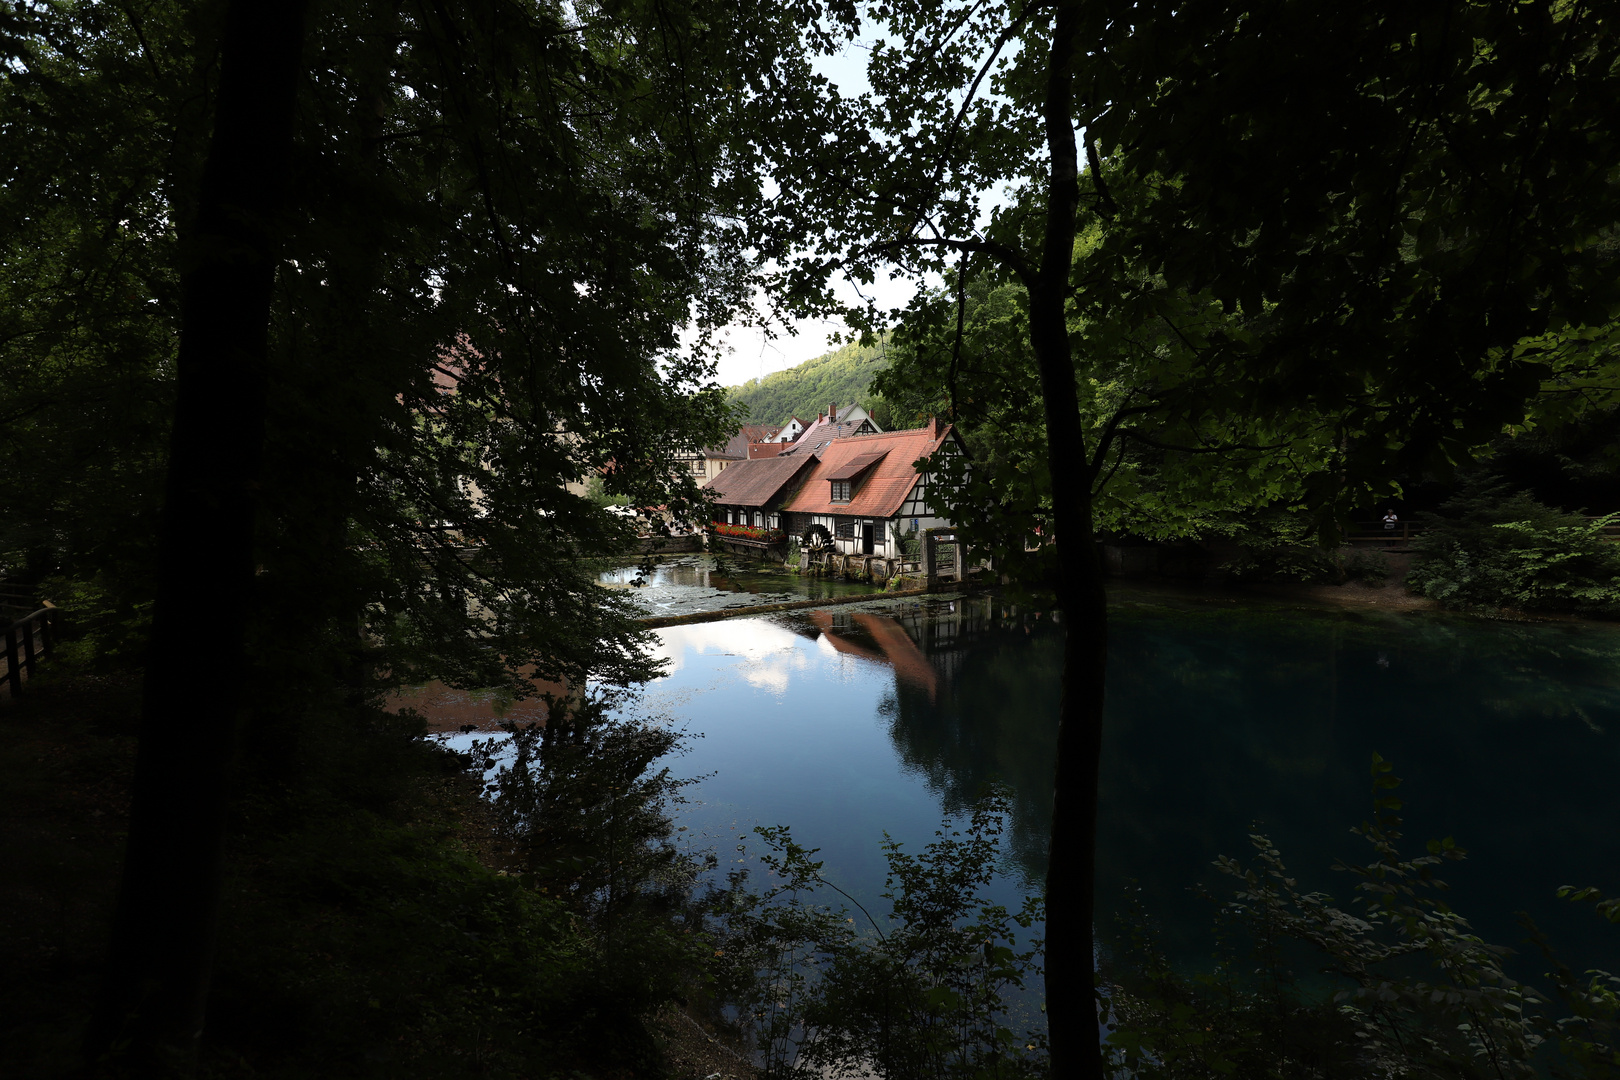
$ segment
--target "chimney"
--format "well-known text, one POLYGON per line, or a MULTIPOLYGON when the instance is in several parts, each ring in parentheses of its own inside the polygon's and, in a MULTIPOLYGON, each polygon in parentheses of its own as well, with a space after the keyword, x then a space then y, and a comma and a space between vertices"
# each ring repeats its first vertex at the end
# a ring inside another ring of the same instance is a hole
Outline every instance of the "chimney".
POLYGON ((837 423, 837 411, 838 407, 835 401, 829 405, 828 415, 829 423, 837 423))

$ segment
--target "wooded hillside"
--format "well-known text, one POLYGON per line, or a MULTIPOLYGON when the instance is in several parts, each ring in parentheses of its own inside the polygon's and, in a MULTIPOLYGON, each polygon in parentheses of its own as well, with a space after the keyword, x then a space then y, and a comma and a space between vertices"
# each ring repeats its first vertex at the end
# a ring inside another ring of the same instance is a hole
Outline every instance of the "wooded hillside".
POLYGON ((743 422, 782 424, 795 414, 808 424, 834 401, 840 405, 857 400, 871 409, 868 388, 873 376, 887 365, 886 342, 880 340, 875 347, 865 348, 853 343, 809 360, 795 367, 729 388, 732 401, 741 405, 745 411, 743 422))

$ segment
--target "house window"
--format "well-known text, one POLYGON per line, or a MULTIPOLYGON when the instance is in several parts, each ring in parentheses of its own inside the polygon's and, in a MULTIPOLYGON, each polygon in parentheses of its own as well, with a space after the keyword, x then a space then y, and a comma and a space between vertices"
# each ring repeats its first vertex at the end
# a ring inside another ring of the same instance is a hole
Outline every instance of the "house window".
POLYGON ((772 513, 768 515, 768 527, 774 529, 781 528, 781 523, 780 514, 776 513, 772 513))
POLYGON ((839 538, 848 539, 852 539, 856 536, 855 529, 855 522, 851 520, 836 523, 835 532, 835 536, 839 538))
POLYGON ((705 474, 705 462, 702 458, 691 461, 691 471, 695 474, 705 474))
POLYGON ((852 494, 852 481, 846 480, 831 480, 831 502, 849 502, 852 494))
POLYGON ((726 524, 735 524, 735 517, 736 511, 729 508, 726 511, 726 524))

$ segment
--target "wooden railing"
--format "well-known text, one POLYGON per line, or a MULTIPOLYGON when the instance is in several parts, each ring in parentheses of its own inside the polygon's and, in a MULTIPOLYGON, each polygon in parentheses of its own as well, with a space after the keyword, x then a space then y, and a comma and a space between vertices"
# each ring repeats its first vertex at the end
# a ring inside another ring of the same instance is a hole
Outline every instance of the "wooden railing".
POLYGON ((45 607, 11 623, 6 630, 5 652, 6 668, 5 677, 12 699, 21 696, 25 675, 32 678, 36 661, 50 654, 54 649, 56 608, 47 601, 45 607))
MULTIPOLYGON (((1382 522, 1354 523, 1344 536, 1344 542, 1351 544, 1360 543, 1399 542, 1404 544, 1421 535, 1422 528, 1402 520, 1393 529, 1384 528, 1382 522)), ((1620 521, 1603 526, 1603 537, 1610 541, 1620 541, 1620 521)), ((1597 515, 1587 515, 1587 521, 1595 521, 1599 519, 1597 515)))
POLYGON ((1354 523, 1344 536, 1344 542, 1349 544, 1375 542, 1406 543, 1413 537, 1421 533, 1421 529, 1413 526, 1410 522, 1402 521, 1392 528, 1385 528, 1381 521, 1368 524, 1354 523))

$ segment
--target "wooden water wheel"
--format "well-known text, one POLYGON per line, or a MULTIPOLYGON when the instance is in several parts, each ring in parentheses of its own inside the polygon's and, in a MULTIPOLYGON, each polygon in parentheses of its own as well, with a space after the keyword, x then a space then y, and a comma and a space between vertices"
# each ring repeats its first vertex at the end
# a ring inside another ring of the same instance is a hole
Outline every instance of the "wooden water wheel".
POLYGON ((824 525, 814 524, 807 529, 801 539, 802 545, 809 551, 818 553, 828 551, 833 548, 833 537, 831 533, 824 525))

